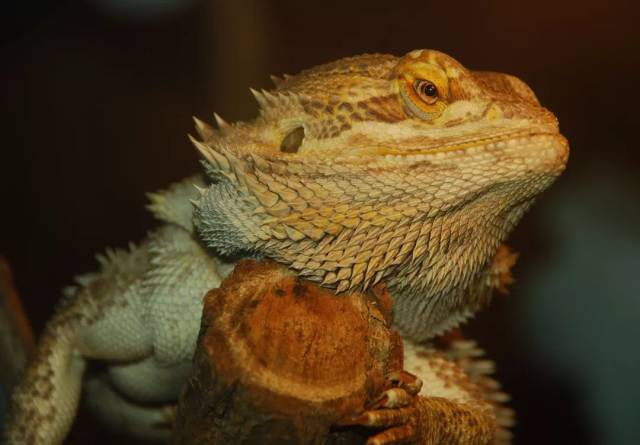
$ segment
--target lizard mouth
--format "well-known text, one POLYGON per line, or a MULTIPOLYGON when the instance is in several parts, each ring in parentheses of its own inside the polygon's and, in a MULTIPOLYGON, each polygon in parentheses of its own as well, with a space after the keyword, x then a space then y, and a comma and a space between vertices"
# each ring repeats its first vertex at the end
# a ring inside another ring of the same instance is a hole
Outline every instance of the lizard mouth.
MULTIPOLYGON (((560 174, 568 161, 569 148, 567 140, 554 128, 543 128, 505 131, 484 136, 472 135, 465 137, 441 139, 433 138, 417 142, 413 147, 376 146, 347 150, 333 159, 332 164, 368 165, 377 164, 383 159, 385 164, 410 165, 416 162, 429 162, 450 161, 463 164, 467 162, 472 163, 481 161, 496 162, 508 160, 517 161, 528 169, 560 174)), ((221 146, 211 145, 191 140, 215 172, 214 176, 228 176, 231 174, 239 178, 244 177, 245 169, 268 171, 277 170, 280 163, 254 153, 244 156, 221 146)), ((317 163, 309 159, 293 157, 287 161, 292 169, 305 164, 309 167, 317 163)), ((319 163, 326 166, 326 159, 319 163)))
POLYGON ((539 131, 524 130, 513 132, 506 132, 483 137, 473 136, 452 141, 440 141, 434 140, 432 143, 415 148, 407 149, 401 149, 393 147, 378 147, 369 152, 376 155, 408 157, 460 151, 471 151, 495 148, 500 149, 500 148, 524 146, 534 141, 546 139, 551 143, 557 143, 568 145, 565 138, 561 134, 556 131, 541 130, 539 131))
POLYGON ((427 144, 421 144, 409 149, 383 146, 360 151, 346 157, 360 158, 358 162, 362 162, 363 157, 372 160, 376 163, 375 159, 383 158, 385 162, 391 162, 401 165, 410 165, 416 162, 453 162, 463 164, 483 161, 492 162, 499 162, 508 160, 517 161, 527 169, 547 172, 557 174, 564 170, 569 154, 569 146, 567 140, 556 130, 543 129, 537 130, 526 130, 505 132, 484 137, 472 136, 444 142, 435 140, 427 144))

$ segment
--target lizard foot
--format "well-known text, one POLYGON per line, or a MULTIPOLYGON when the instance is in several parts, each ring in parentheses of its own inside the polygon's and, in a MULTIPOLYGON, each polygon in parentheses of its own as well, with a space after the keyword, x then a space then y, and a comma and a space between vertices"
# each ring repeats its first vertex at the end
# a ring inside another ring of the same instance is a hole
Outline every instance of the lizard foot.
POLYGON ((394 445, 415 443, 418 434, 416 426, 417 411, 414 405, 415 399, 422 386, 422 381, 408 372, 402 371, 392 373, 387 377, 388 387, 372 404, 365 412, 353 418, 347 419, 339 424, 343 426, 352 426, 356 425, 383 430, 368 439, 366 445, 394 445))

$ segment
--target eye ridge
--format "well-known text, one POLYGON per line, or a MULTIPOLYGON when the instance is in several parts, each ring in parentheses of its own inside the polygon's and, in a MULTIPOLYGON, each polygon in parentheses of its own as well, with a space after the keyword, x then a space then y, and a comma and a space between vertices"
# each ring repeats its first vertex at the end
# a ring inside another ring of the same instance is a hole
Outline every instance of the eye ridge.
POLYGON ((303 126, 298 126, 289 132, 284 138, 281 143, 280 148, 280 152, 291 153, 297 153, 304 139, 305 135, 305 131, 303 126))

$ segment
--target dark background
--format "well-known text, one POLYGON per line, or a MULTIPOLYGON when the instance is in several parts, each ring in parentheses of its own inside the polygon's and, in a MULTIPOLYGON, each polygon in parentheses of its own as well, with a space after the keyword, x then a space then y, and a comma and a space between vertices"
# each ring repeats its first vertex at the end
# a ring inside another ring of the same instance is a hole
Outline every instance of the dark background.
MULTIPOLYGON (((11 262, 18 287, 36 331, 40 332, 62 288, 74 275, 95 269, 94 252, 140 239, 154 223, 144 210, 145 194, 198 170, 197 157, 184 135, 192 130, 192 114, 210 121, 214 110, 229 120, 253 118, 257 109, 246 87, 269 87, 268 74, 294 73, 306 67, 361 52, 389 52, 400 55, 416 48, 438 48, 472 68, 508 72, 524 79, 548 108, 555 112, 572 147, 567 173, 542 197, 510 239, 521 255, 511 296, 500 298, 466 328, 498 363, 498 373, 517 411, 516 444, 640 444, 640 356, 640 193, 638 131, 640 40, 638 2, 627 1, 417 1, 285 1, 111 0, 38 2, 14 0, 1 4, 0 51, 1 118, 0 153, 0 252, 11 262)), ((94 421, 84 412, 68 443, 98 442, 94 421)))

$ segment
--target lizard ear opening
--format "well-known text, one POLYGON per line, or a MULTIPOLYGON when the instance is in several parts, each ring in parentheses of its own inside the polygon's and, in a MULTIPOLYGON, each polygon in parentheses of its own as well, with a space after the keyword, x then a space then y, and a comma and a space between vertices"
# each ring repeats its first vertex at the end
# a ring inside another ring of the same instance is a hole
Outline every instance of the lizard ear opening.
POLYGON ((280 148, 280 152, 291 153, 297 153, 303 141, 305 136, 305 132, 304 127, 300 126, 294 129, 288 133, 286 137, 282 140, 280 148))

